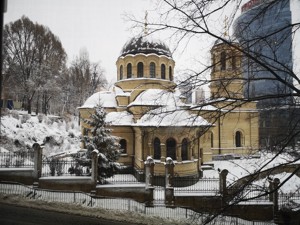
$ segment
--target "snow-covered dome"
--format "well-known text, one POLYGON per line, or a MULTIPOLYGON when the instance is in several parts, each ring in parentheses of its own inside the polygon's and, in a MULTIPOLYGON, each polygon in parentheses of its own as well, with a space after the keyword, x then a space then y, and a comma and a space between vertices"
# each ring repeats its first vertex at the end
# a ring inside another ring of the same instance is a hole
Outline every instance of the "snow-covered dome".
POLYGON ((151 54, 164 55, 168 57, 172 58, 172 55, 170 50, 169 49, 162 41, 155 39, 152 38, 151 35, 143 36, 145 35, 139 35, 141 36, 134 37, 129 40, 123 47, 121 51, 120 56, 124 56, 129 54, 133 54, 133 55, 141 53, 144 54, 151 54))

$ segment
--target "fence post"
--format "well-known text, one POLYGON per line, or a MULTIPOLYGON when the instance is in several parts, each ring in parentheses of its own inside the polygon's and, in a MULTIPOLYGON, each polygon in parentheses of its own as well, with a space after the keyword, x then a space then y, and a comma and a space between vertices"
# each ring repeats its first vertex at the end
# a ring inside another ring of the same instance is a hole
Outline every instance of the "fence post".
POLYGON ((277 178, 276 177, 273 181, 273 194, 272 192, 273 198, 273 211, 274 217, 278 212, 278 207, 279 209, 278 202, 278 187, 280 183, 280 180, 277 178))
POLYGON ((172 159, 173 158, 168 157, 166 158, 165 167, 165 198, 166 204, 172 204, 174 200, 174 167, 175 165, 172 159))
POLYGON ((97 150, 93 150, 91 154, 92 158, 91 156, 92 162, 92 168, 91 175, 92 181, 96 187, 98 176, 98 157, 99 151, 97 150))
POLYGON ((145 168, 145 188, 146 190, 149 194, 148 204, 150 204, 152 203, 154 198, 153 199, 154 189, 154 167, 155 163, 152 157, 148 156, 146 161, 144 162, 145 168))
POLYGON ((227 174, 228 176, 228 171, 227 169, 223 169, 223 170, 218 169, 219 173, 219 190, 222 196, 223 200, 223 202, 227 200, 226 199, 228 193, 226 184, 227 174))
POLYGON ((34 143, 32 147, 34 151, 34 180, 37 181, 39 181, 37 180, 41 177, 42 171, 42 148, 38 143, 34 143))

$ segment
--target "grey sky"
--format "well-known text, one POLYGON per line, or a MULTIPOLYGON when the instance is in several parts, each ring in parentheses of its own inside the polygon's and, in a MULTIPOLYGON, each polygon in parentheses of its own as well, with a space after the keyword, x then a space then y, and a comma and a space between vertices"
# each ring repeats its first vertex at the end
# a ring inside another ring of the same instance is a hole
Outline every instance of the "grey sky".
POLYGON ((80 49, 86 48, 89 53, 91 62, 97 62, 101 61, 101 65, 104 67, 109 83, 111 79, 116 79, 116 70, 115 63, 124 44, 133 34, 130 30, 130 24, 124 20, 124 13, 131 13, 143 18, 146 9, 150 9, 151 0, 60 0, 8 0, 7 11, 4 15, 4 23, 17 20, 23 15, 27 16, 30 20, 49 27, 52 32, 59 37, 68 55, 70 61, 79 54, 80 49))

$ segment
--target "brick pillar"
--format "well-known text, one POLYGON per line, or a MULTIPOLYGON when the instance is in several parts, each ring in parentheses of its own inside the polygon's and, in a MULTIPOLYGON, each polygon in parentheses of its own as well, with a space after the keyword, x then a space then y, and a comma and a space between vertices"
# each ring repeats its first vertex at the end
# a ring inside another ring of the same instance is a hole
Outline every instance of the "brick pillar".
POLYGON ((219 173, 219 189, 221 195, 222 195, 224 202, 226 198, 228 193, 227 190, 226 181, 228 173, 228 170, 227 169, 221 170, 218 169, 219 173))
POLYGON ((154 200, 153 196, 154 192, 154 167, 155 163, 152 157, 148 156, 146 161, 144 162, 145 170, 145 188, 147 193, 149 197, 148 199, 147 197, 148 202, 147 203, 149 206, 153 204, 153 200, 154 200))
POLYGON ((278 207, 279 209, 278 202, 278 187, 280 183, 280 180, 277 178, 276 177, 273 181, 273 212, 275 216, 278 212, 278 207))
POLYGON ((98 176, 98 157, 99 151, 97 150, 93 150, 91 154, 92 166, 91 177, 92 181, 95 185, 97 184, 98 176))
POLYGON ((41 177, 42 171, 42 148, 38 143, 34 143, 32 147, 34 151, 34 180, 37 181, 39 181, 37 180, 41 177))
POLYGON ((166 158, 165 169, 165 200, 166 204, 172 204, 174 200, 174 167, 175 165, 173 161, 170 157, 168 157, 166 158))

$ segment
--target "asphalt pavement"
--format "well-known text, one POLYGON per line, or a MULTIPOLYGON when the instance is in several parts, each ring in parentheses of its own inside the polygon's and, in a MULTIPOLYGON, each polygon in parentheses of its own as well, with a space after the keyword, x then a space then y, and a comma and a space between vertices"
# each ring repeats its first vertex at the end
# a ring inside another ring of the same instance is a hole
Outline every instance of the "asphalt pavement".
POLYGON ((119 222, 96 218, 71 214, 45 210, 39 209, 30 208, 8 204, 0 203, 0 224, 3 225, 124 225, 129 223, 127 222, 119 222))

